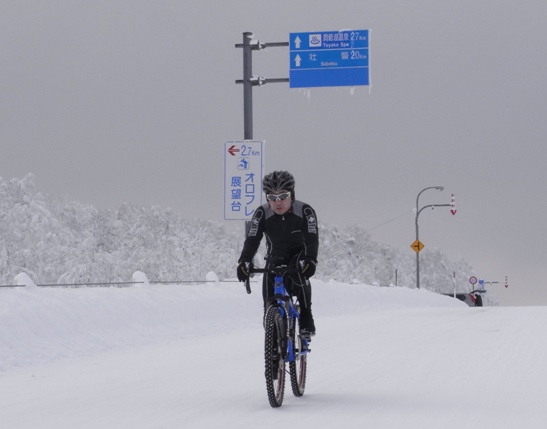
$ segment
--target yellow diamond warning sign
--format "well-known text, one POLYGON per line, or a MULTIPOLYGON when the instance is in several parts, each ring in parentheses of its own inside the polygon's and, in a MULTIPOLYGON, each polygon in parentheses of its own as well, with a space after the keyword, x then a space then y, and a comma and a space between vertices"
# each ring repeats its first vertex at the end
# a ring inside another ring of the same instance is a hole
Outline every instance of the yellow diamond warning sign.
POLYGON ((415 250, 416 253, 420 252, 424 247, 424 244, 422 243, 418 240, 416 240, 416 241, 412 243, 411 248, 415 250))

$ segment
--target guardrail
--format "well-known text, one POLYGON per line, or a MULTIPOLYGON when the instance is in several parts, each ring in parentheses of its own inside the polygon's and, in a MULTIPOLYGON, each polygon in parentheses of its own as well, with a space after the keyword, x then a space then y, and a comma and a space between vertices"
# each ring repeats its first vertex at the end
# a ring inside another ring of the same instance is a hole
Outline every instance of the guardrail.
MULTIPOLYGON (((112 286, 122 287, 130 285, 139 284, 144 284, 144 281, 134 281, 132 282, 101 282, 79 283, 46 284, 36 284, 37 287, 70 287, 91 286, 109 287, 112 286)), ((150 281, 147 283, 154 284, 171 284, 175 285, 188 284, 215 283, 215 280, 177 280, 163 281, 157 280, 159 281, 150 281)), ((25 287, 25 285, 0 285, 0 288, 20 288, 25 287)), ((224 282, 239 282, 236 280, 218 280, 224 282)))

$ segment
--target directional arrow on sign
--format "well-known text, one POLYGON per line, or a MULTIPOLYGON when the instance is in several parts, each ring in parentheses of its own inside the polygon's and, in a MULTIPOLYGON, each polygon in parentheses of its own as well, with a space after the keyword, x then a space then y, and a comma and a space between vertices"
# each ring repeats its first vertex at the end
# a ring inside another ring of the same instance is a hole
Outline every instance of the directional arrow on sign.
POLYGON ((295 58, 295 65, 296 67, 300 67, 301 61, 301 57, 297 54, 295 58))
POLYGON ((229 147, 228 152, 230 155, 235 156, 236 156, 236 153, 240 152, 240 149, 238 147, 237 149, 235 145, 233 145, 229 147))
POLYGON ((295 48, 298 49, 300 48, 301 40, 297 35, 294 41, 295 44, 295 48))

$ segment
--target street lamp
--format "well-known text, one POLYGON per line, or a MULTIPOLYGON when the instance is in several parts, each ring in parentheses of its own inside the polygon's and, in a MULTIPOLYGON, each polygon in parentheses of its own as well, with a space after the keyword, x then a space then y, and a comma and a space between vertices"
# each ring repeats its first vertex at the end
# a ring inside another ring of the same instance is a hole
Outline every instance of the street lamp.
MULTIPOLYGON (((444 204, 428 205, 423 207, 419 210, 419 198, 422 193, 427 190, 431 189, 435 189, 439 191, 443 191, 444 187, 440 186, 434 186, 430 187, 427 187, 421 190, 418 194, 416 200, 416 214, 415 218, 416 238, 416 242, 414 243, 419 243, 419 232, 418 219, 420 212, 424 209, 428 207, 432 207, 433 208, 437 206, 448 206, 451 204, 444 204)), ((416 286, 419 290, 420 286, 420 282, 419 259, 419 252, 421 249, 416 249, 416 286)))

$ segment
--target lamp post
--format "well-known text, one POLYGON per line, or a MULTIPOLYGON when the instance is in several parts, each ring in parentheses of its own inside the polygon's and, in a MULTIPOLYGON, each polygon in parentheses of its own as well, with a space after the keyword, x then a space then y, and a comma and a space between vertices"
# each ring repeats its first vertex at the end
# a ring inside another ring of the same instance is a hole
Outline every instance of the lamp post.
MULTIPOLYGON (((443 191, 444 187, 440 186, 433 186, 431 187, 427 187, 421 190, 418 194, 416 200, 416 213, 415 220, 416 238, 416 242, 420 241, 419 240, 419 233, 418 218, 421 211, 425 208, 430 207, 434 208, 436 206, 446 206, 451 204, 446 204, 428 205, 423 207, 419 210, 419 198, 422 193, 427 190, 431 189, 435 189, 439 191, 443 191)), ((419 290, 420 286, 420 281, 419 258, 419 249, 416 252, 416 286, 419 290)))

